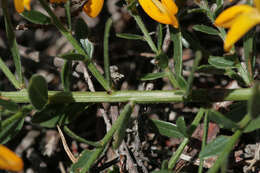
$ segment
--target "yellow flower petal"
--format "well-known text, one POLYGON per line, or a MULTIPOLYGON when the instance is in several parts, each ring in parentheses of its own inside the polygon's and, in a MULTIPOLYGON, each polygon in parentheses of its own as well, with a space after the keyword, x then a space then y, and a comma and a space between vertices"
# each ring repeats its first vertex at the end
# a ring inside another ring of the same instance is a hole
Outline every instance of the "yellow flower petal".
POLYGON ((21 158, 17 156, 17 155, 7 148, 5 146, 1 145, 0 146, 0 169, 12 171, 21 171, 23 168, 23 162, 21 158))
POLYGON ((240 15, 234 21, 230 29, 227 34, 225 41, 224 46, 225 51, 229 51, 232 47, 232 45, 236 42, 245 34, 252 28, 256 25, 260 23, 260 14, 255 8, 254 10, 240 15))
POLYGON ((24 7, 28 10, 32 9, 30 8, 30 4, 31 0, 24 0, 24 7))
POLYGON ((174 15, 177 14, 178 10, 178 8, 174 1, 172 0, 161 0, 162 4, 164 4, 166 7, 170 12, 171 13, 174 15))
POLYGON ((254 0, 254 3, 258 11, 260 12, 260 0, 254 0))
POLYGON ((14 0, 14 4, 15 8, 18 13, 22 13, 24 10, 24 4, 23 0, 14 0))
POLYGON ((178 28, 178 23, 177 19, 174 15, 172 11, 172 14, 168 8, 167 10, 167 7, 159 1, 157 0, 139 0, 139 3, 145 12, 153 19, 161 23, 166 24, 170 24, 177 28, 178 28))
MULTIPOLYGON (((248 5, 236 5, 234 6, 229 8, 224 11, 219 15, 215 21, 215 25, 222 27, 228 28, 232 26, 236 18, 237 17, 243 13, 249 12, 254 10, 254 8, 248 5)), ((239 24, 238 26, 240 26, 239 24)))
POLYGON ((89 16, 93 18, 97 16, 100 12, 101 11, 103 6, 104 0, 88 0, 88 2, 84 5, 83 9, 85 13, 89 16))

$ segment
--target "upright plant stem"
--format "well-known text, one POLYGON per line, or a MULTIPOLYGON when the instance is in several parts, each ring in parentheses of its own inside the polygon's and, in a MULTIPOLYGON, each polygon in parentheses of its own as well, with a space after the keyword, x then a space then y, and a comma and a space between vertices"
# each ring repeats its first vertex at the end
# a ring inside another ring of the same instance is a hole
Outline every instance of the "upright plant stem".
POLYGON ((104 46, 103 44, 104 50, 104 65, 105 77, 109 84, 110 87, 111 85, 110 71, 109 54, 109 39, 110 31, 112 24, 112 20, 113 19, 109 18, 106 23, 104 37, 104 46))

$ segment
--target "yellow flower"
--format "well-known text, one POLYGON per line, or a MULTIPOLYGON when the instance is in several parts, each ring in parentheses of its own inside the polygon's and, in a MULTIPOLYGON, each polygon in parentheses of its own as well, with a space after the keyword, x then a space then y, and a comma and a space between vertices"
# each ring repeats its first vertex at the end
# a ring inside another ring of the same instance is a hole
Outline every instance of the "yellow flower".
POLYGON ((169 24, 176 28, 179 26, 177 18, 174 16, 177 14, 178 10, 178 8, 175 3, 174 0, 139 0, 139 3, 142 7, 145 12, 153 19, 160 23, 167 24, 169 24))
POLYGON ((0 169, 4 170, 15 171, 21 171, 23 168, 23 162, 21 158, 17 156, 17 155, 7 148, 5 146, 1 145, 0 146, 0 169))
POLYGON ((93 18, 97 16, 100 12, 102 9, 104 2, 104 0, 88 0, 88 2, 84 5, 83 9, 85 13, 89 16, 93 18))
POLYGON ((215 21, 215 25, 220 27, 229 28, 229 30, 227 34, 225 39, 224 46, 225 51, 229 51, 236 42, 253 27, 260 23, 260 0, 254 0, 255 7, 252 7, 248 5, 236 5, 227 9, 219 15, 215 21))
POLYGON ((14 0, 14 4, 15 8, 18 13, 22 13, 24 10, 24 8, 27 8, 25 9, 30 10, 30 1, 32 0, 14 0))

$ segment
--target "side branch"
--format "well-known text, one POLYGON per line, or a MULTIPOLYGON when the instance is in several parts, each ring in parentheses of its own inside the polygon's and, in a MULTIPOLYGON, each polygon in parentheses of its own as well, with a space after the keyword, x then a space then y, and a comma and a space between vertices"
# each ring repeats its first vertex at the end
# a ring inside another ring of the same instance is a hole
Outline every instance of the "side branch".
MULTIPOLYGON (((49 103, 61 103, 78 102, 99 103, 110 102, 108 103, 117 102, 126 102, 133 101, 140 104, 151 103, 158 103, 181 102, 210 102, 233 101, 237 101, 248 100, 251 95, 251 88, 245 89, 203 89, 193 90, 191 95, 185 99, 185 90, 173 90, 161 91, 157 90, 153 91, 116 91, 109 94, 106 92, 71 92, 53 91, 49 91, 49 103)), ((9 92, 0 92, 0 99, 2 97, 10 99, 18 103, 30 103, 29 98, 26 90, 21 91, 9 92)))

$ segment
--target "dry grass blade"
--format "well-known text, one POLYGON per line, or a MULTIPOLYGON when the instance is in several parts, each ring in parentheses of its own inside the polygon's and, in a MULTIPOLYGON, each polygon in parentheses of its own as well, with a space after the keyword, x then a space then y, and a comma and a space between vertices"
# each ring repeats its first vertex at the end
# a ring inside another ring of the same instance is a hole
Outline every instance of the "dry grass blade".
POLYGON ((66 152, 68 156, 73 163, 76 163, 78 159, 74 157, 74 156, 70 150, 68 146, 65 138, 59 126, 57 124, 57 127, 59 134, 61 138, 64 149, 66 152))

